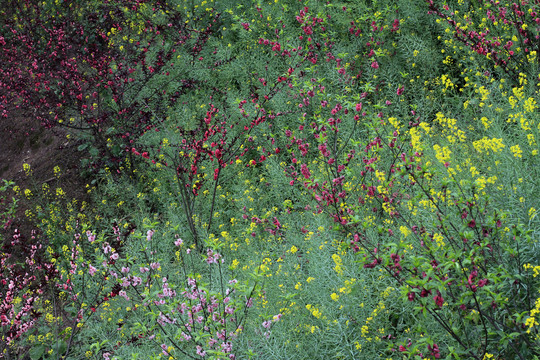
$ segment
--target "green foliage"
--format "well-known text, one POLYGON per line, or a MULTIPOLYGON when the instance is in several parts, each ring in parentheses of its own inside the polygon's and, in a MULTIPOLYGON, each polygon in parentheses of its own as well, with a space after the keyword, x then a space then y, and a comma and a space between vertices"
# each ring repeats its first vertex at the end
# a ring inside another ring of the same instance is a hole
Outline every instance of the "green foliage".
POLYGON ((10 190, 14 185, 14 182, 3 179, 3 185, 0 186, 0 224, 1 222, 6 229, 9 226, 13 219, 14 218, 18 200, 15 196, 10 199, 8 194, 10 190))
MULTIPOLYGON (((50 295, 58 304, 41 303, 44 318, 26 340, 33 358, 130 358, 345 359, 371 358, 450 359, 533 358, 540 354, 538 319, 540 315, 538 233, 540 119, 538 115, 537 59, 533 47, 510 58, 505 66, 470 43, 458 43, 464 34, 489 23, 501 40, 523 35, 517 26, 527 24, 527 36, 534 36, 537 6, 502 4, 517 16, 505 27, 488 16, 489 2, 447 2, 439 8, 430 1, 294 2, 260 1, 249 7, 235 2, 143 2, 133 11, 124 11, 122 4, 109 3, 119 21, 105 34, 115 55, 108 67, 116 83, 99 91, 100 107, 109 120, 98 133, 74 132, 70 135, 87 141, 80 149, 110 159, 100 163, 88 190, 93 198, 91 211, 80 209, 56 190, 35 189, 24 195, 37 202, 33 215, 49 242, 48 256, 62 275, 50 295), (63 317, 51 314, 62 307, 63 317)), ((475 43, 508 54, 482 35, 475 43)))

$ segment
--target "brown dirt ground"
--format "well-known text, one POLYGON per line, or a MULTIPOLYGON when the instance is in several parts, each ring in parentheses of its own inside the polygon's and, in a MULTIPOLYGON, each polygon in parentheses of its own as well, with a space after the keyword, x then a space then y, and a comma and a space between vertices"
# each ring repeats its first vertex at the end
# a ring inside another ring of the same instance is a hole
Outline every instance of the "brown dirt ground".
MULTIPOLYGON (((73 140, 67 139, 65 133, 62 129, 45 129, 34 119, 13 113, 7 118, 0 118, 0 181, 4 179, 12 181, 22 190, 29 189, 33 190, 47 182, 51 187, 58 183, 64 191, 68 199, 87 200, 85 180, 81 178, 79 170, 81 155, 77 150, 78 143, 73 140), (23 169, 23 163, 28 163, 32 170, 32 175, 28 178, 23 169), (55 166, 59 166, 61 170, 60 178, 56 180, 53 170, 55 166)), ((21 195, 16 216, 11 226, 6 229, 0 226, 0 233, 6 240, 13 232, 17 227, 23 236, 29 238, 31 231, 36 229, 35 225, 28 221, 25 215, 25 211, 31 204, 21 195)))

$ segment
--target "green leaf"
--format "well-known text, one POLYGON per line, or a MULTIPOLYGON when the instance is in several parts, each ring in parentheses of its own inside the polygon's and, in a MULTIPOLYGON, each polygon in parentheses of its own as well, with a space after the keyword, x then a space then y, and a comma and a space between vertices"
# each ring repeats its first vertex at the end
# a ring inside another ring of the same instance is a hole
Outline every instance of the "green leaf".
POLYGON ((56 353, 60 355, 61 354, 62 354, 66 351, 67 347, 67 343, 63 340, 59 340, 55 345, 55 347, 54 348, 56 353))
POLYGON ((99 154, 99 150, 96 148, 93 147, 89 150, 89 154, 93 157, 97 157, 99 154))
POLYGON ((37 359, 35 360, 41 359, 44 354, 45 354, 45 350, 46 350, 44 345, 38 345, 40 346, 32 347, 29 352, 30 357, 32 360, 37 359))

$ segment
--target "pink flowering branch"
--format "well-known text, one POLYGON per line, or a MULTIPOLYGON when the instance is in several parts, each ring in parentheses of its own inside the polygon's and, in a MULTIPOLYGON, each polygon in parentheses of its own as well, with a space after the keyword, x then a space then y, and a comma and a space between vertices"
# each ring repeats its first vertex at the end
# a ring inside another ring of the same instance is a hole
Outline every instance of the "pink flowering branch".
POLYGON ((27 239, 16 229, 11 239, 4 244, 0 258, 0 292, 1 296, 0 305, 0 326, 4 340, 0 346, 0 357, 19 356, 14 353, 20 351, 14 344, 25 338, 38 323, 41 314, 38 309, 50 281, 54 281, 58 274, 57 270, 52 263, 43 260, 42 247, 38 242, 36 236, 32 235, 31 239, 27 239))

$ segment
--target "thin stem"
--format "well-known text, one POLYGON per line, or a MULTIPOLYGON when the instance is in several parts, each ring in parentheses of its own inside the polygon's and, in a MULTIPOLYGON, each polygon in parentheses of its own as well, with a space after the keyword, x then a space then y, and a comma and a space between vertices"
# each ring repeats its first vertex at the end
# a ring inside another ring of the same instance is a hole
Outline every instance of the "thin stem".
POLYGON ((218 172, 217 172, 215 181, 214 186, 212 199, 211 206, 208 223, 207 228, 207 232, 210 229, 214 213, 214 209, 216 200, 216 195, 219 182, 219 177, 222 169, 220 163, 218 166, 218 172))

